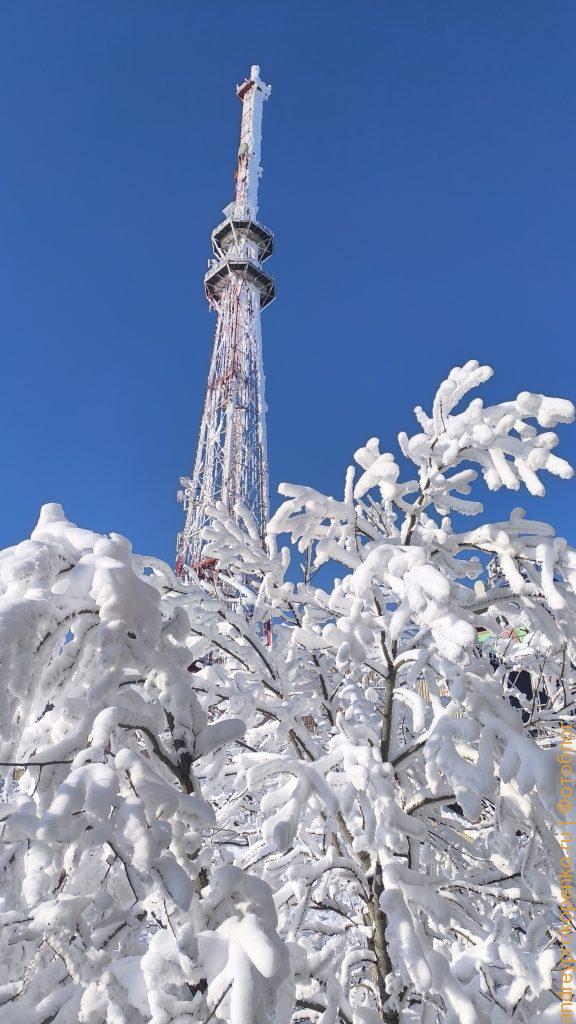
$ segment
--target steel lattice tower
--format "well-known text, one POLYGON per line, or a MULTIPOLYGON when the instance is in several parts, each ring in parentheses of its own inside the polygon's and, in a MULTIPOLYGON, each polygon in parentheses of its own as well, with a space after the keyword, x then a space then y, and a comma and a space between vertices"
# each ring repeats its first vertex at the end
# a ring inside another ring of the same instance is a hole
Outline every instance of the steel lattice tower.
POLYGON ((183 489, 179 493, 186 515, 184 528, 178 537, 176 570, 182 579, 188 579, 191 571, 202 577, 212 577, 215 562, 202 556, 202 529, 210 519, 209 509, 221 500, 233 516, 238 503, 253 513, 263 542, 269 507, 266 431, 260 312, 275 296, 274 282, 262 269, 262 264, 273 252, 273 235, 257 221, 263 104, 271 89, 260 80, 258 66, 253 66, 246 81, 236 88, 242 107, 235 199, 224 210, 225 218, 212 233, 213 256, 204 282, 207 299, 217 316, 207 387, 192 478, 180 478, 183 489))

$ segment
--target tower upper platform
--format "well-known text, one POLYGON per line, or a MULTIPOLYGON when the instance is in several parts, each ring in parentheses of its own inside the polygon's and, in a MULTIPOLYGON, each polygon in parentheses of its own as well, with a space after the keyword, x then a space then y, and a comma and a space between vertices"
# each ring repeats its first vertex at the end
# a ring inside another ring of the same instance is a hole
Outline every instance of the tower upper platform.
POLYGON ((274 252, 274 238, 271 231, 256 221, 228 217, 214 229, 212 236, 212 244, 215 255, 219 257, 226 255, 234 247, 238 247, 243 239, 249 242, 256 247, 259 262, 266 260, 274 252))

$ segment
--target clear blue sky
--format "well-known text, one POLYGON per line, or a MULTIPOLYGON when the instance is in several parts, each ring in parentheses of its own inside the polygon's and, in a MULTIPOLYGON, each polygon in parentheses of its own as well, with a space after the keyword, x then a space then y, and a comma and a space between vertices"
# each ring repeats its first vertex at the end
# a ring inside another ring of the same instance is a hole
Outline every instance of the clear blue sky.
MULTIPOLYGON (((201 290, 211 230, 231 196, 239 113, 234 87, 255 62, 274 89, 265 110, 261 218, 276 233, 277 253, 269 266, 277 281, 278 299, 263 316, 272 492, 281 480, 305 482, 337 494, 354 448, 376 434, 391 448, 399 429, 414 430, 413 405, 429 405, 434 386, 451 366, 473 356, 491 362, 497 373, 490 397, 505 398, 523 388, 575 398, 576 248, 576 7, 573 2, 531 0, 299 2, 202 3, 186 0, 5 0, 0 9, 0 263, 2 547, 27 535, 43 501, 61 501, 71 519, 99 530, 124 532, 139 550, 171 559, 182 513, 174 498, 180 475, 191 470, 213 327, 201 290)), ((520 502, 575 540, 576 483, 553 483, 544 502, 500 494, 491 504, 498 515, 520 502)), ((576 459, 575 428, 563 428, 560 453, 576 459)))

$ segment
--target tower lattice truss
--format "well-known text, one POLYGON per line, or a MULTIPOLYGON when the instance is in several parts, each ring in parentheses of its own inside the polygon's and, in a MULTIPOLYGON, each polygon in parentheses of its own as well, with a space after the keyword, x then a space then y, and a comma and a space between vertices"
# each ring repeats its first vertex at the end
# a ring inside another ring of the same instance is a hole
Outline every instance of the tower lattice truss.
POLYGON ((210 510, 222 501, 235 519, 237 506, 244 506, 255 518, 263 543, 269 508, 264 381, 260 316, 261 310, 274 299, 275 284, 261 267, 273 250, 273 235, 257 220, 263 102, 269 97, 270 88, 261 81, 258 67, 253 65, 249 78, 236 89, 242 105, 235 198, 224 211, 225 218, 211 234, 214 255, 205 278, 206 297, 217 316, 214 340, 193 475, 181 478, 182 489, 179 493, 185 512, 185 525, 178 538, 176 571, 185 580, 192 574, 211 577, 214 570, 214 561, 203 556, 202 530, 210 520, 210 510))

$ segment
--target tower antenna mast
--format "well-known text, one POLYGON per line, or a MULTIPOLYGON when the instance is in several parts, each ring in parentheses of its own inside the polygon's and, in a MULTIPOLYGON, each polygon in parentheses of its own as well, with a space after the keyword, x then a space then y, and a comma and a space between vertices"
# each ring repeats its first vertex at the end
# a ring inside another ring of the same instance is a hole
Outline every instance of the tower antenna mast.
POLYGON ((182 488, 178 496, 184 505, 185 525, 178 537, 176 571, 185 582, 193 575, 211 579, 217 569, 214 560, 203 556, 202 529, 211 520, 210 511, 219 502, 223 502, 233 518, 237 518, 237 508, 242 505, 253 515, 263 546, 269 506, 267 446, 260 313, 275 298, 275 283, 261 267, 273 251, 273 234, 257 220, 263 104, 271 90, 261 79, 259 66, 252 66, 249 76, 237 89, 242 109, 234 200, 223 210, 225 218, 214 230, 211 238, 214 255, 204 281, 207 300, 216 313, 216 325, 205 398, 192 477, 181 477, 182 488))

